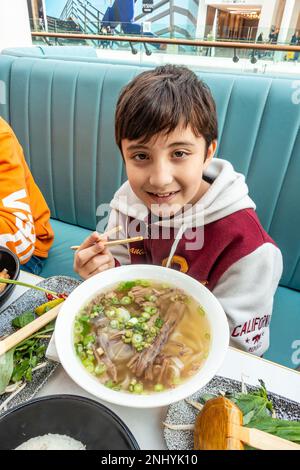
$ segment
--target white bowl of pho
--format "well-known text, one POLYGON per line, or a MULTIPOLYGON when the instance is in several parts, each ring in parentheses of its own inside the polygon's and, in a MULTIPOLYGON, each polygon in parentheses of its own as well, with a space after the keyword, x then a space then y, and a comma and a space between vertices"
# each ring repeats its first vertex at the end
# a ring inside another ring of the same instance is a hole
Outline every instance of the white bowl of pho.
POLYGON ((194 393, 210 381, 223 363, 229 342, 229 330, 226 316, 219 302, 208 289, 191 277, 172 269, 149 265, 130 265, 117 268, 98 274, 87 280, 74 290, 63 304, 55 326, 55 342, 60 361, 68 374, 78 385, 96 397, 115 404, 138 408, 148 408, 164 406, 180 400, 194 393))

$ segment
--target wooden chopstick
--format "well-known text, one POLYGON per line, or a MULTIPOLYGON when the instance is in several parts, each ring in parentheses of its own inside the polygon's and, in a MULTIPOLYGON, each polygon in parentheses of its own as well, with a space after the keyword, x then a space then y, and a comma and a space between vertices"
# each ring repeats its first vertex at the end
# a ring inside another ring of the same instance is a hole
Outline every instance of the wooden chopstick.
MULTIPOLYGON (((122 228, 121 224, 107 231, 102 234, 99 235, 102 236, 109 236, 120 231, 122 228)), ((75 246, 71 246, 70 249, 75 250, 77 250, 80 246, 81 245, 77 245, 75 246)))
MULTIPOLYGON (((109 247, 117 245, 130 243, 144 240, 142 236, 136 236, 138 237, 134 237, 116 240, 106 241, 103 242, 104 247, 105 246, 109 246, 109 247)), ((76 250, 80 247, 78 246, 72 246, 71 248, 72 250, 76 250)))
MULTIPOLYGON (((130 243, 144 240, 142 236, 137 236, 139 237, 135 237, 123 239, 108 241, 104 241, 103 244, 105 246, 113 246, 117 245, 130 243)), ((70 248, 73 250, 77 250, 79 247, 79 246, 75 246, 70 248)))
POLYGON ((19 344, 26 339, 56 318, 63 303, 63 302, 53 308, 31 322, 22 328, 7 337, 0 342, 0 356, 19 344))
POLYGON ((114 240, 106 242, 104 242, 104 246, 113 246, 117 245, 130 243, 144 240, 142 236, 137 236, 139 237, 125 238, 127 239, 114 240))

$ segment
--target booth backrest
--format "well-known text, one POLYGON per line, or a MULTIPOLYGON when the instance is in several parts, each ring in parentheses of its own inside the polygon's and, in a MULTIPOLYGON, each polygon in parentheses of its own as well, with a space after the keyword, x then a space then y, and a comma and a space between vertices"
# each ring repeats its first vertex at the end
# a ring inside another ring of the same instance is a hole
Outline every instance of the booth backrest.
POLYGON ((87 46, 33 46, 31 47, 9 48, 2 50, 1 54, 16 57, 35 57, 46 60, 48 59, 55 60, 76 61, 94 63, 98 63, 117 64, 150 67, 154 67, 158 64, 156 62, 148 58, 146 62, 142 63, 139 56, 120 57, 119 55, 115 56, 112 53, 110 56, 102 55, 103 50, 99 49, 97 54, 96 48, 87 46))
POLYGON ((1 51, 2 55, 7 55, 19 57, 57 57, 64 58, 64 56, 80 57, 93 58, 97 58, 97 53, 95 48, 90 46, 49 46, 37 45, 39 46, 24 47, 8 48, 1 51))
MULTIPOLYGON (((142 71, 141 67, 58 60, 43 60, 2 55, 0 59, 0 83, 5 91, 5 99, 0 100, 0 115, 10 122, 20 141, 33 174, 49 205, 54 218, 69 223, 92 229, 96 227, 96 208, 101 203, 109 202, 125 177, 121 156, 114 140, 114 114, 117 98, 123 86, 136 75, 142 71)), ((299 130, 300 116, 299 89, 293 80, 226 74, 196 72, 210 87, 217 104, 219 123, 219 134, 218 157, 229 160, 237 170, 245 174, 251 195, 257 205, 257 211, 263 225, 281 248, 284 258, 284 272, 281 285, 300 290, 300 211, 298 206, 300 199, 300 137, 299 130)), ((257 273, 258 277, 265 273, 257 273)))

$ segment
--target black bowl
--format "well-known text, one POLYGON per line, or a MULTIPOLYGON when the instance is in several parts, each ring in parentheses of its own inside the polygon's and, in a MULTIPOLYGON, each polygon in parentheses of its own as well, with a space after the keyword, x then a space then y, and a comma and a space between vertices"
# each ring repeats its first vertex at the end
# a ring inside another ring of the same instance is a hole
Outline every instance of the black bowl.
POLYGON ((14 449, 24 442, 31 438, 50 433, 66 435, 80 441, 85 445, 87 450, 122 450, 139 449, 137 442, 127 427, 116 414, 103 405, 91 399, 73 395, 53 395, 32 400, 5 413, 0 419, 0 450, 14 449))
MULTIPOLYGON (((6 268, 11 279, 15 280, 18 279, 20 271, 20 263, 18 258, 13 252, 8 249, 4 247, 0 246, 0 272, 5 268, 6 268)), ((13 284, 7 284, 3 292, 0 293, 0 306, 7 300, 16 286, 13 284)))

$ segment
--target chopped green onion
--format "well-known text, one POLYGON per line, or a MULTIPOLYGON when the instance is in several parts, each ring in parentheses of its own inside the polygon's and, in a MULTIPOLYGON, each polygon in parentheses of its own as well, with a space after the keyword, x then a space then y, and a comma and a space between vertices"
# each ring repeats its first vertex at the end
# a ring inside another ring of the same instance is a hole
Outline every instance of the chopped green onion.
POLYGON ((137 280, 136 282, 136 286, 137 285, 144 287, 149 287, 151 285, 151 281, 140 279, 142 280, 137 280))
POLYGON ((164 386, 161 384, 156 384, 154 387, 154 391, 156 392, 160 392, 164 390, 164 386))
POLYGON ((203 307, 199 306, 197 309, 197 311, 201 316, 205 316, 205 309, 204 311, 203 307))
POLYGON ((103 363, 99 364, 97 364, 96 368, 95 366, 95 371, 94 371, 96 375, 103 375, 106 371, 107 369, 105 364, 103 363))
POLYGON ((145 312, 142 313, 142 318, 146 319, 144 320, 149 320, 151 317, 151 315, 145 311, 145 312))
POLYGON ((94 365, 90 358, 85 358, 87 359, 82 360, 82 363, 87 370, 91 373, 95 372, 94 371, 94 365))
POLYGON ((124 322, 128 322, 130 319, 130 314, 126 309, 122 308, 118 308, 117 311, 116 315, 118 319, 119 320, 124 322))
POLYGON ((142 383, 138 383, 134 385, 133 388, 133 392, 139 394, 141 394, 143 391, 143 385, 142 383))
POLYGON ((106 381, 104 385, 109 388, 112 388, 114 386, 114 382, 110 379, 106 381))
POLYGON ((143 336, 140 334, 134 334, 132 338, 132 342, 135 344, 139 344, 142 343, 143 340, 143 336))
POLYGON ((148 295, 144 297, 147 298, 145 299, 151 302, 155 302, 157 299, 158 298, 154 295, 148 295))
POLYGON ((90 321, 90 317, 87 315, 83 315, 85 314, 81 315, 82 316, 78 317, 78 321, 84 323, 86 323, 90 321))
POLYGON ((134 317, 131 317, 126 324, 127 327, 127 325, 130 326, 136 326, 134 325, 138 324, 138 318, 134 317))
POLYGON ((104 309, 105 308, 101 305, 94 305, 92 308, 92 313, 98 313, 103 311, 104 309))
POLYGON ((130 297, 129 296, 126 296, 122 297, 122 298, 120 302, 123 305, 127 305, 131 304, 132 301, 130 297))
POLYGON ((120 325, 118 321, 119 320, 111 320, 110 324, 111 328, 115 329, 119 329, 120 325))
POLYGON ((83 341, 83 345, 86 346, 90 344, 90 343, 94 343, 96 339, 94 335, 90 334, 92 335, 86 335, 88 336, 84 337, 83 341))
POLYGON ((105 315, 106 317, 111 319, 115 318, 116 314, 116 310, 115 309, 111 309, 106 311, 105 310, 105 315))
POLYGON ((146 313, 151 314, 149 315, 153 315, 157 313, 158 309, 154 306, 146 306, 144 309, 146 313))

